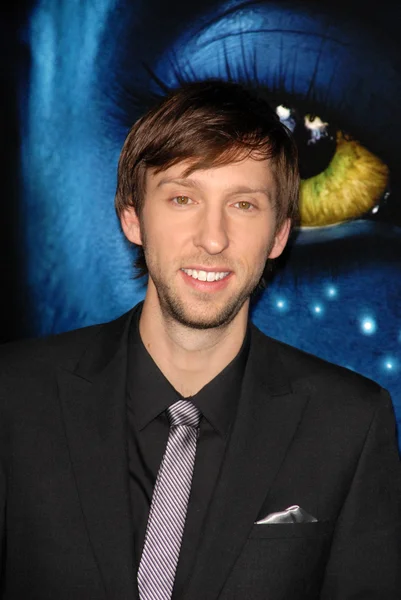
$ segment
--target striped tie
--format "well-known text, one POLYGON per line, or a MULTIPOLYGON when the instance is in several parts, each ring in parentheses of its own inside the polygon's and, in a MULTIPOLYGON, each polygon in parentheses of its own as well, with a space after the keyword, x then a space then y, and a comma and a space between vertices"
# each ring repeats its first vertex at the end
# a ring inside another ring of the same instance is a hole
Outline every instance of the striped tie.
POLYGON ((138 572, 138 585, 140 600, 170 600, 173 588, 185 522, 195 459, 197 438, 200 416, 199 410, 188 400, 180 400, 167 409, 170 425, 170 430, 166 448, 158 473, 151 504, 144 545, 138 572))

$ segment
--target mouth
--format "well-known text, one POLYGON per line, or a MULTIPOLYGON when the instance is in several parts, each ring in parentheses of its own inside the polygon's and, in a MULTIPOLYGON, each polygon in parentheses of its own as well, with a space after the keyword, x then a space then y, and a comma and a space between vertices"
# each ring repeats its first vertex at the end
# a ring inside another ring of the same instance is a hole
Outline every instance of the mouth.
POLYGON ((221 281, 230 275, 230 271, 209 271, 193 269, 188 269, 182 268, 181 270, 187 275, 198 281, 209 282, 221 281))

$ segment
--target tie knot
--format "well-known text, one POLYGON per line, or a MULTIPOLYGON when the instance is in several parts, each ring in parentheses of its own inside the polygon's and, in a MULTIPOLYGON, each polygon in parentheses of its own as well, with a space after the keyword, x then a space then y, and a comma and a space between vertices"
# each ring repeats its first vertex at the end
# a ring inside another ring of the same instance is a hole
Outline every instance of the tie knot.
POLYGON ((169 407, 167 410, 168 417, 170 422, 170 426, 188 426, 196 428, 199 427, 200 416, 201 416, 200 412, 191 401, 185 400, 179 400, 169 407))

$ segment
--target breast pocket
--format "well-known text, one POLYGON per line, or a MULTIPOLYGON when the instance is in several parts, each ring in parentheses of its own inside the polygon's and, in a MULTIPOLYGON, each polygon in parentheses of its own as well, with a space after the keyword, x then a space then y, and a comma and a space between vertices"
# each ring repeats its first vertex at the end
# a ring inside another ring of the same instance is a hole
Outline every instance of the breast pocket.
POLYGON ((244 598, 317 598, 330 549, 331 537, 334 527, 330 520, 310 523, 253 525, 247 540, 226 584, 221 600, 240 600, 244 598))
POLYGON ((317 522, 306 523, 276 524, 254 524, 249 535, 249 539, 270 539, 293 538, 306 537, 310 538, 328 535, 332 532, 334 525, 331 521, 321 521, 317 522))

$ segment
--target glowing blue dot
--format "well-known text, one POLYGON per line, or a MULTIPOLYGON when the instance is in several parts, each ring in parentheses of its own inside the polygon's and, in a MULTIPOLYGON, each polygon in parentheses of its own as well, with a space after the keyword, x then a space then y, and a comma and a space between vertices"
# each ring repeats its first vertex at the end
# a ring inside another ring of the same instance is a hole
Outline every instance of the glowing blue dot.
POLYGON ((280 312, 284 312, 288 310, 288 303, 285 299, 281 298, 277 298, 275 302, 275 306, 280 312))
POLYGON ((333 286, 331 286, 327 288, 326 292, 328 297, 333 298, 337 296, 337 289, 333 286))
POLYGON ((319 305, 315 305, 313 309, 316 314, 321 314, 322 310, 322 307, 319 305))
POLYGON ((377 327, 376 323, 374 319, 370 317, 366 317, 361 320, 361 330, 365 335, 369 335, 374 334, 377 328, 377 327))
POLYGON ((382 366, 387 373, 393 373, 397 371, 398 371, 398 362, 394 357, 388 356, 386 357, 385 357, 383 361, 382 366))

